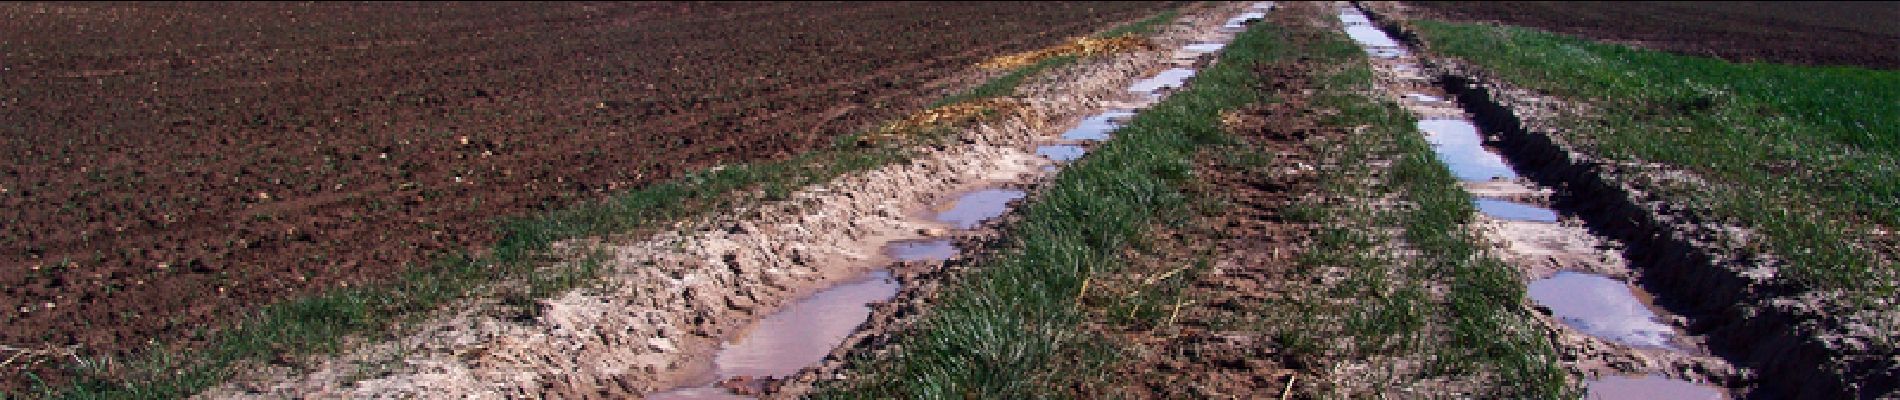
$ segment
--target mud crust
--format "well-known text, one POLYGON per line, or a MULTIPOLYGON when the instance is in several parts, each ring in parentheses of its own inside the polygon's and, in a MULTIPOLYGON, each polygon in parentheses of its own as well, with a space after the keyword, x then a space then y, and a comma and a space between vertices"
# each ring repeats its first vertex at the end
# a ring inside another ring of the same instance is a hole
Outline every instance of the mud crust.
MULTIPOLYGON (((1749 397, 1798 398, 1873 398, 1893 395, 1900 382, 1900 356, 1878 345, 1878 332, 1858 315, 1862 309, 1828 293, 1818 293, 1774 278, 1781 262, 1772 255, 1743 251, 1741 230, 1707 218, 1708 212, 1682 207, 1648 188, 1644 168, 1595 157, 1563 139, 1559 108, 1573 106, 1490 77, 1483 70, 1456 60, 1425 58, 1426 70, 1441 77, 1443 88, 1474 114, 1477 124, 1496 135, 1486 144, 1500 149, 1524 175, 1541 184, 1559 189, 1553 199, 1558 207, 1580 215, 1589 228, 1625 244, 1625 255, 1646 289, 1660 295, 1660 305, 1688 319, 1690 333, 1707 337, 1714 352, 1760 374, 1749 397)), ((1419 49, 1430 49, 1407 24, 1402 10, 1387 2, 1369 2, 1360 6, 1378 27, 1419 49)))

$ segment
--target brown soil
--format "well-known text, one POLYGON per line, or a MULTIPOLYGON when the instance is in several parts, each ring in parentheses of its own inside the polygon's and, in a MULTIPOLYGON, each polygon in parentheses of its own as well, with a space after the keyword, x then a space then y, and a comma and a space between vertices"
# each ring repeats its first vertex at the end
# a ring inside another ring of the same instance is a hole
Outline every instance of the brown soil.
POLYGON ((1900 33, 1900 2, 1885 1, 1863 2, 1626 2, 1422 1, 1410 2, 1432 17, 1466 21, 1491 21, 1538 28, 1597 39, 1686 54, 1718 57, 1735 61, 1759 61, 1817 65, 1851 65, 1889 69, 1900 68, 1900 33))
POLYGON ((0 128, 0 288, 0 344, 25 347, 76 346, 85 354, 109 354, 139 348, 152 339, 187 339, 256 305, 329 288, 374 282, 447 252, 479 247, 496 239, 491 221, 580 201, 718 164, 784 157, 904 112, 956 87, 947 78, 984 57, 1046 45, 1167 6, 1153 3, 922 4, 854 3, 817 6, 797 3, 469 4, 15 4, 0 5, 0 39, 7 43, 0 128))
MULTIPOLYGON (((490 298, 474 299, 448 308, 459 312, 416 324, 392 340, 355 346, 338 354, 295 363, 246 366, 246 373, 200 395, 205 398, 402 397, 625 397, 703 384, 719 343, 754 328, 754 322, 799 298, 892 263, 880 253, 885 244, 947 234, 955 237, 982 236, 933 221, 920 211, 943 204, 972 189, 1029 185, 1049 176, 1050 161, 1033 155, 1033 143, 1052 137, 1107 102, 1137 99, 1123 87, 1167 62, 1163 51, 1145 50, 1083 59, 1025 82, 1014 94, 1022 105, 946 131, 940 143, 919 145, 910 161, 847 174, 826 183, 803 187, 783 200, 739 208, 648 237, 619 237, 593 243, 610 255, 604 273, 589 285, 535 302, 530 317, 490 298)), ((892 273, 910 292, 930 284, 929 263, 900 263, 892 273)), ((744 377, 720 384, 749 392, 778 388, 782 381, 744 377)), ((1212 23, 1196 26, 1168 25, 1170 30, 1214 30, 1212 23)), ((895 306, 878 306, 875 312, 887 317, 895 306)), ((1164 44, 1177 45, 1183 40, 1162 35, 1164 44)), ((1196 15, 1201 7, 1186 7, 1183 12, 1196 15)))
MULTIPOLYGON (((1127 273, 1094 282, 1081 302, 1095 313, 1090 329, 1107 332, 1125 356, 1105 375, 1120 377, 1103 385, 1079 388, 1081 398, 1277 398, 1302 391, 1292 386, 1308 385, 1322 365, 1308 354, 1300 354, 1259 326, 1290 310, 1271 309, 1298 295, 1304 281, 1296 260, 1308 247, 1318 224, 1287 217, 1290 208, 1324 192, 1311 168, 1321 162, 1321 138, 1345 135, 1348 130, 1318 125, 1317 109, 1309 103, 1310 71, 1325 67, 1309 63, 1295 62, 1262 67, 1255 72, 1268 81, 1262 89, 1278 101, 1224 115, 1229 130, 1247 150, 1263 154, 1272 160, 1265 165, 1241 165, 1219 153, 1236 150, 1215 148, 1198 157, 1199 180, 1189 189, 1195 197, 1218 199, 1227 205, 1206 210, 1183 228, 1156 228, 1157 243, 1151 250, 1130 252, 1123 257, 1133 262, 1127 273), (1142 294, 1159 290, 1176 299, 1173 304, 1143 304, 1142 294), (1133 315, 1157 314, 1159 318, 1117 318, 1123 311, 1133 315), (1190 260, 1206 262, 1196 267, 1190 260)), ((1305 6, 1283 3, 1267 17, 1279 25, 1306 16, 1305 6)))

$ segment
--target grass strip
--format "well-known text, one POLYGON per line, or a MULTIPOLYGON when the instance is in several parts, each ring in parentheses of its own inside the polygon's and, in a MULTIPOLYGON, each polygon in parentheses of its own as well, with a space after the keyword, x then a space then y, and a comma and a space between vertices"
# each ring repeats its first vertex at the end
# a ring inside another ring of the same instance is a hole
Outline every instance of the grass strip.
MULTIPOLYGON (((1415 118, 1393 102, 1368 97, 1376 78, 1359 48, 1338 32, 1330 32, 1324 39, 1300 49, 1323 65, 1351 65, 1316 79, 1315 108, 1340 111, 1322 118, 1321 125, 1357 131, 1328 152, 1321 182, 1339 197, 1363 199, 1392 199, 1411 206, 1382 207, 1330 204, 1331 195, 1311 200, 1308 205, 1321 211, 1336 227, 1325 229, 1305 258, 1310 263, 1350 266, 1347 279, 1331 290, 1338 296, 1357 298, 1345 312, 1343 333, 1353 339, 1358 356, 1381 354, 1427 361, 1425 375, 1455 376, 1478 380, 1484 393, 1468 394, 1494 398, 1577 398, 1580 394, 1567 381, 1551 342, 1544 338, 1524 305, 1524 290, 1517 269, 1485 254, 1481 240, 1468 228, 1475 211, 1467 194, 1417 130, 1415 118), (1400 257, 1392 255, 1382 236, 1368 233, 1382 228, 1399 228, 1404 247, 1416 252, 1400 257), (1428 285, 1450 289, 1439 298, 1432 298, 1428 285), (1380 186, 1368 186, 1367 176, 1384 176, 1380 186), (1373 167, 1378 159, 1391 159, 1390 167, 1373 167), (1448 337, 1434 336, 1427 332, 1446 332, 1448 337)), ((1330 329, 1315 326, 1294 332, 1322 334, 1330 329)), ((1286 340, 1295 343, 1318 342, 1318 337, 1286 340)))
POLYGON ((1192 158, 1198 148, 1227 140, 1220 128, 1219 111, 1261 100, 1249 67, 1276 57, 1270 35, 1257 28, 1239 36, 1223 55, 1223 61, 1201 72, 1190 87, 1142 113, 1117 132, 1116 138, 1096 148, 1091 155, 1064 169, 1022 213, 1024 222, 1011 228, 1012 243, 945 292, 914 332, 902 339, 901 350, 877 362, 876 373, 845 385, 823 387, 815 398, 1026 398, 1047 396, 1053 388, 1086 374, 1103 359, 1077 361, 1062 357, 1100 345, 1100 339, 1074 329, 1082 316, 1074 298, 1086 278, 1118 267, 1117 251, 1143 238, 1153 223, 1168 218, 1188 201, 1179 187, 1193 177, 1192 158))
MULTIPOLYGON (((500 293, 506 303, 526 305, 593 281, 600 263, 592 257, 562 263, 547 254, 554 243, 570 239, 616 235, 655 230, 756 201, 782 199, 800 187, 823 182, 851 172, 868 170, 909 159, 901 144, 861 147, 858 134, 838 138, 832 146, 785 160, 729 165, 696 172, 674 179, 538 215, 500 220, 502 239, 483 254, 446 254, 429 267, 410 267, 393 282, 354 288, 340 288, 260 307, 240 324, 205 335, 203 346, 184 351, 185 345, 158 345, 129 360, 85 359, 69 366, 79 377, 70 383, 41 383, 31 395, 44 398, 83 399, 153 399, 186 397, 222 382, 233 374, 231 368, 249 360, 339 352, 346 338, 387 331, 402 323, 426 317, 433 310, 501 282, 525 281, 525 292, 500 293)), ((932 106, 1006 95, 1027 79, 1057 65, 1075 62, 1072 57, 1023 67, 932 106)), ((1178 14, 1172 10, 1110 31, 1119 34, 1144 33, 1178 14)))
POLYGON ((1892 237, 1875 238, 1900 224, 1900 71, 1730 62, 1608 44, 1526 28, 1427 21, 1416 21, 1420 32, 1435 52, 1466 60, 1510 83, 1586 104, 1589 110, 1563 117, 1575 127, 1561 132, 1596 155, 1623 162, 1655 162, 1697 174, 1701 180, 1664 185, 1672 200, 1713 211, 1717 220, 1734 221, 1765 236, 1765 249, 1788 261, 1780 276, 1819 289, 1845 289, 1879 297, 1893 294, 1892 267, 1879 260, 1892 258, 1892 237))
MULTIPOLYGON (((1311 47, 1290 47, 1274 39, 1285 35, 1278 27, 1262 25, 1243 34, 1184 91, 1139 115, 1091 156, 1066 169, 1023 212, 1023 220, 1006 235, 1012 241, 939 296, 939 303, 884 356, 853 361, 860 376, 822 386, 814 398, 1062 398, 1063 388, 1099 381, 1114 352, 1108 339, 1076 329, 1088 317, 1073 298, 1090 277, 1111 274, 1127 266, 1121 252, 1144 241, 1153 225, 1183 222, 1178 213, 1193 203, 1181 190, 1194 179, 1192 159, 1199 150, 1231 144, 1218 119, 1221 111, 1264 100, 1255 89, 1254 67, 1295 53, 1325 60, 1318 64, 1363 63, 1363 55, 1341 36, 1311 47)), ((1328 125, 1369 127, 1329 157, 1350 168, 1327 173, 1328 185, 1345 196, 1365 199, 1392 192, 1418 207, 1375 212, 1367 207, 1314 203, 1311 218, 1332 218, 1354 213, 1352 218, 1404 229, 1403 238, 1421 253, 1411 260, 1417 277, 1441 282, 1454 290, 1439 301, 1431 301, 1422 287, 1380 288, 1393 261, 1369 253, 1381 249, 1362 228, 1332 228, 1313 261, 1352 267, 1353 283, 1339 293, 1371 299, 1348 313, 1345 331, 1370 352, 1405 353, 1433 361, 1434 374, 1482 376, 1492 393, 1505 397, 1557 398, 1574 395, 1548 341, 1539 336, 1523 305, 1523 290, 1513 268, 1483 255, 1476 238, 1464 229, 1474 210, 1448 170, 1439 163, 1407 114, 1394 104, 1370 100, 1357 93, 1373 84, 1370 70, 1360 65, 1326 78, 1321 106, 1343 111, 1325 121, 1328 125), (1369 187, 1363 179, 1374 154, 1400 154, 1390 187, 1369 187), (1421 344, 1427 323, 1445 326, 1450 335, 1440 343, 1421 344)), ((1289 338, 1284 343, 1318 343, 1318 338, 1289 338)), ((1178 299, 1130 299, 1136 301, 1179 304, 1178 299)))

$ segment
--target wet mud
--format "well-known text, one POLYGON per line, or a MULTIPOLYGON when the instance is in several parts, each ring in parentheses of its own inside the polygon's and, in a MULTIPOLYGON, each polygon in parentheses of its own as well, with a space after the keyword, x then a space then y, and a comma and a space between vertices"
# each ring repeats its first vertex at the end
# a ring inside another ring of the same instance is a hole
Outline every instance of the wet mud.
MULTIPOLYGON (((1526 178, 1496 144, 1496 133, 1440 87, 1440 80, 1430 73, 1430 59, 1416 55, 1409 45, 1391 36, 1354 5, 1341 5, 1339 18, 1346 33, 1368 53, 1389 97, 1420 117, 1418 128, 1440 159, 1469 190, 1479 218, 1473 227, 1496 244, 1495 254, 1518 268, 1544 327, 1558 337, 1559 351, 1570 358, 1563 364, 1585 380, 1585 387, 1597 385, 1601 377, 1635 374, 1657 376, 1651 380, 1723 393, 1715 387, 1739 385, 1746 374, 1728 365, 1724 358, 1711 356, 1699 338, 1689 338, 1681 318, 1664 311, 1634 283, 1642 275, 1623 254, 1615 251, 1621 245, 1586 226, 1571 213, 1560 212, 1548 199, 1554 192, 1543 182, 1526 178)), ((1638 383, 1619 382, 1621 388, 1640 387, 1638 383)))
MULTIPOLYGON (((1744 398, 1874 398, 1895 396, 1900 384, 1900 359, 1880 345, 1882 333, 1870 328, 1869 316, 1828 293, 1815 293, 1774 277, 1780 261, 1747 245, 1749 233, 1660 195, 1655 183, 1666 179, 1648 165, 1630 165, 1595 157, 1564 138, 1561 114, 1579 106, 1513 86, 1457 60, 1429 59, 1420 65, 1435 85, 1470 111, 1476 124, 1490 136, 1485 144, 1498 149, 1531 182, 1563 189, 1548 195, 1549 203, 1576 219, 1567 220, 1618 244, 1607 248, 1624 261, 1626 273, 1605 274, 1637 284, 1643 291, 1656 294, 1655 304, 1672 315, 1663 318, 1702 345, 1700 349, 1734 364, 1734 372, 1700 374, 1708 377, 1728 376, 1729 395, 1744 398)), ((1409 44, 1420 42, 1407 31, 1404 8, 1389 2, 1367 2, 1373 23, 1409 44)))

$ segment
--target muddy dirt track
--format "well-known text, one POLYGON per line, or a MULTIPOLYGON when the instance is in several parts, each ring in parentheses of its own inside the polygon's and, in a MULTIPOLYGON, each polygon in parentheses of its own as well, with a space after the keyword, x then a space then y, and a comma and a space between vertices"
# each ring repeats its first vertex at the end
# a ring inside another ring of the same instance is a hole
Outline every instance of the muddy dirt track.
POLYGON ((1884 1, 1858 2, 1623 2, 1423 1, 1406 3, 1418 6, 1430 16, 1465 21, 1494 21, 1685 54, 1718 57, 1735 61, 1756 61, 1818 65, 1851 65, 1889 69, 1900 68, 1900 39, 1900 2, 1884 1))
POLYGON ((149 339, 178 339, 254 305, 325 288, 376 281, 447 251, 458 251, 496 240, 489 221, 595 197, 718 164, 783 157, 829 143, 833 137, 910 110, 970 82, 955 75, 983 57, 1032 48, 1150 14, 1167 3, 928 4, 858 3, 818 4, 20 4, 0 5, 6 69, 0 76, 0 208, 1 345, 76 345, 86 353, 108 353, 142 346, 149 339))

